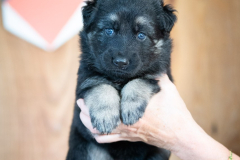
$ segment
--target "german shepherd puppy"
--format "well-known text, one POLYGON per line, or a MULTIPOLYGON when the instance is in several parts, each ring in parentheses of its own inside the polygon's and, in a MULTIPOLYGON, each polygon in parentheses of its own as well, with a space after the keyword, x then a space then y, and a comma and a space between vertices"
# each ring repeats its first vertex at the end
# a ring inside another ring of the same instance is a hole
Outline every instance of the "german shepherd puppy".
MULTIPOLYGON (((83 98, 86 105, 89 109, 91 120, 93 127, 102 133, 109 133, 118 126, 121 121, 127 125, 131 125, 137 122, 143 116, 146 106, 153 95, 160 91, 156 78, 166 72, 171 80, 172 78, 170 71, 170 57, 172 45, 172 41, 170 38, 170 32, 176 20, 174 10, 168 5, 164 5, 163 0, 94 0, 92 1, 87 1, 82 11, 83 15, 84 25, 83 29, 80 33, 81 52, 82 51, 78 76, 76 94, 76 99, 83 98)), ((75 104, 73 121, 72 123, 69 144, 69 151, 67 156, 67 160, 168 160, 171 152, 140 142, 127 142, 125 141, 107 144, 98 144, 88 130, 82 123, 79 117, 80 109, 75 104)))

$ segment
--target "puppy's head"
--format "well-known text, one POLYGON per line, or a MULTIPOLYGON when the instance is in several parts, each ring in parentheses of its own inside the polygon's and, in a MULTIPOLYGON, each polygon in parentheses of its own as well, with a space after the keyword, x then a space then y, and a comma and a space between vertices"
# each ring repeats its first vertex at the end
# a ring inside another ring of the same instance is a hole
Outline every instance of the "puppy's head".
POLYGON ((169 34, 176 20, 176 16, 173 14, 174 10, 168 5, 165 6, 161 0, 95 0, 93 1, 88 1, 86 6, 83 9, 84 27, 81 33, 82 50, 89 61, 88 64, 91 64, 97 71, 112 77, 127 79, 144 74, 149 74, 161 71, 167 68, 170 62, 171 42, 169 34))

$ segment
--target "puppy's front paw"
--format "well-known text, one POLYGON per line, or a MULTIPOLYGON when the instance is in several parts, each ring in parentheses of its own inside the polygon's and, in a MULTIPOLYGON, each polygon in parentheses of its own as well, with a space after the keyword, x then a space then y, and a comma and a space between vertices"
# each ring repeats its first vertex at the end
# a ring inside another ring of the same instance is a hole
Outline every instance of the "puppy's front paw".
POLYGON ((145 111, 145 109, 151 96, 153 92, 152 85, 145 80, 141 79, 135 79, 126 84, 123 88, 121 92, 122 97, 121 102, 121 116, 123 123, 127 125, 131 125, 137 122, 143 115, 145 111))
MULTIPOLYGON (((91 120, 93 127, 94 128, 95 128, 100 132, 103 134, 105 133, 106 134, 111 133, 120 123, 120 118, 119 114, 115 114, 117 115, 107 113, 104 111, 100 112, 96 113, 97 112, 91 113, 90 114, 91 120)), ((110 110, 109 112, 111 112, 110 110)))
POLYGON ((130 98, 126 100, 122 101, 121 102, 121 118, 124 124, 127 125, 132 125, 138 121, 143 115, 147 104, 147 101, 143 99, 136 97, 132 99, 130 98))
POLYGON ((111 133, 113 129, 115 129, 120 123, 120 98, 116 89, 109 85, 103 84, 96 87, 95 87, 88 92, 87 93, 84 99, 85 99, 86 106, 90 107, 89 108, 90 116, 93 127, 95 128, 102 133, 111 133))
POLYGON ((120 123, 120 118, 119 113, 112 113, 116 111, 107 110, 109 111, 101 110, 103 111, 94 112, 90 112, 91 121, 94 128, 95 128, 100 132, 103 134, 105 133, 106 134, 111 133, 113 129, 115 129, 120 123))

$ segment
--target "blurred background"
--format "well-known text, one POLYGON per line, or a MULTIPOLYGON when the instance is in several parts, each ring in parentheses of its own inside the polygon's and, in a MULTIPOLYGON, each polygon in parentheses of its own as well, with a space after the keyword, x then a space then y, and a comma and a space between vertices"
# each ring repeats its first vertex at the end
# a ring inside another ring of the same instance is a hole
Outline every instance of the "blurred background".
MULTIPOLYGON (((75 32, 71 32, 71 37, 63 37, 59 36, 69 19, 75 12, 71 11, 57 33, 48 37, 46 33, 39 30, 38 34, 46 37, 41 39, 42 45, 37 47, 30 38, 23 40, 23 36, 17 34, 6 28, 5 21, 10 22, 11 19, 5 19, 3 24, 3 17, 6 12, 0 12, 0 160, 64 160, 68 149, 68 138, 73 111, 74 98, 80 49, 78 44, 79 38, 75 32), (62 40, 58 41, 56 37, 62 40)), ((171 3, 177 10, 178 21, 174 28, 171 36, 174 40, 174 48, 172 56, 172 70, 176 85, 182 97, 197 123, 211 136, 234 152, 240 155, 240 0, 203 0, 199 1, 185 0, 166 0, 166 3, 171 3)), ((22 35, 33 35, 30 30, 22 31, 22 35)), ((171 160, 179 160, 173 154, 171 160)), ((72 5, 78 6, 81 1, 79 1, 72 5)), ((60 7, 59 12, 66 11, 60 7)), ((15 25, 20 28, 18 20, 15 25)), ((52 25, 59 22, 50 21, 52 25)), ((77 6, 71 10, 79 10, 77 6)), ((4 9, 3 4, 0 3, 3 11, 4 9)), ((68 3, 62 5, 66 7, 68 3)), ((75 29, 66 29, 72 31, 75 29)))

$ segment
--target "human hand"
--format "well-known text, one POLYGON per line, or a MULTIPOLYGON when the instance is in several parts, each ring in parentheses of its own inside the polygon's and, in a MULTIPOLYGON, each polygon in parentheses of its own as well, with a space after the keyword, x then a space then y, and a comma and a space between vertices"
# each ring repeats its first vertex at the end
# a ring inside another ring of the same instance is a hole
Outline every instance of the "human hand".
MULTIPOLYGON (((93 134, 95 138, 98 143, 109 143, 119 141, 133 141, 131 142, 141 141, 158 147, 167 149, 171 151, 180 158, 186 160, 198 159, 199 160, 225 160, 229 155, 229 150, 221 144, 216 141, 206 134, 202 128, 195 122, 187 108, 184 102, 180 96, 175 86, 169 79, 167 75, 163 75, 159 80, 159 86, 161 87, 161 91, 152 97, 147 107, 143 117, 136 123, 131 126, 127 126, 122 123, 109 135, 104 135, 100 134, 97 130, 93 128, 90 120, 88 108, 84 105, 84 101, 81 99, 77 101, 78 104, 81 109, 80 117, 83 123, 93 134)), ((240 158, 235 154, 233 154, 233 159, 240 160, 240 158)))
POLYGON ((149 103, 144 115, 138 122, 131 126, 127 126, 121 123, 111 134, 107 135, 101 135, 97 130, 93 128, 90 120, 88 108, 84 105, 84 101, 81 99, 77 101, 78 104, 81 109, 80 117, 84 125, 93 133, 95 138, 97 142, 102 143, 108 143, 125 140, 130 141, 140 141, 163 148, 167 149, 171 149, 172 144, 176 142, 177 136, 176 132, 178 132, 183 129, 186 125, 189 126, 194 121, 190 113, 187 109, 185 104, 181 98, 175 86, 169 79, 167 75, 163 75, 159 80, 159 84, 161 88, 160 92, 153 96, 149 103))

